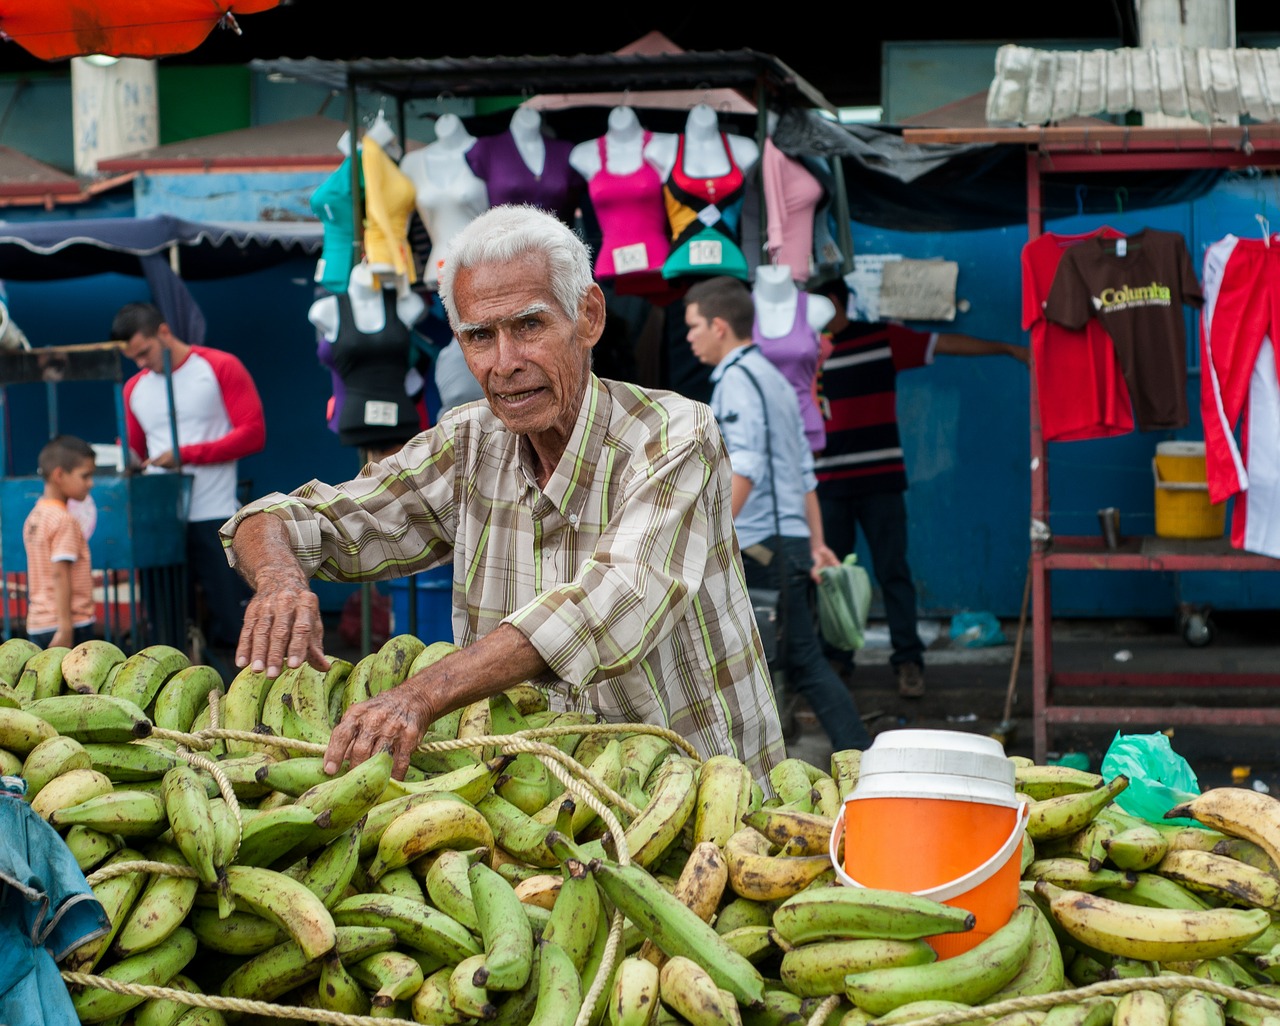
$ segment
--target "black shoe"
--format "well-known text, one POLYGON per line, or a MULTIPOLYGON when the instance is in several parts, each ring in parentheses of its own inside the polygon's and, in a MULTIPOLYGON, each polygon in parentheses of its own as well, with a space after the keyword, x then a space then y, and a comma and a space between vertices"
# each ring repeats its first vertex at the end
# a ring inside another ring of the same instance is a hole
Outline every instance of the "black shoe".
POLYGON ((923 697, 925 690, 923 668, 920 664, 908 662, 898 665, 896 669, 899 694, 905 698, 918 698, 923 697))

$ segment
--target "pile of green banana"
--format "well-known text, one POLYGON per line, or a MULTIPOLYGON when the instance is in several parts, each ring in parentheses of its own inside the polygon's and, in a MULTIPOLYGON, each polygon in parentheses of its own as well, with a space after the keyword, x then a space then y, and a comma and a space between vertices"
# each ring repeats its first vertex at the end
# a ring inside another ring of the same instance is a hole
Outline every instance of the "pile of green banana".
MULTIPOLYGON (((1113 801, 1127 782, 1014 759, 1017 787, 1032 805, 1023 849, 1023 891, 1010 922, 965 953, 939 962, 927 938, 974 928, 969 912, 909 894, 839 886, 827 852, 836 816, 857 781, 860 753, 836 752, 828 771, 791 757, 772 769, 768 796, 735 757, 692 758, 667 737, 634 725, 602 730, 586 714, 550 711, 545 692, 524 684, 437 720, 425 741, 489 738, 555 727, 546 740, 585 768, 583 782, 610 810, 618 838, 586 800, 575 801, 539 755, 488 743, 416 752, 405 781, 393 780, 385 753, 330 779, 316 756, 277 739, 323 744, 347 707, 396 684, 455 649, 399 635, 355 665, 334 658, 331 670, 290 669, 274 680, 243 670, 228 685, 175 650, 157 646, 129 655, 102 641, 44 653, 17 639, 0 644, 0 772, 26 777, 30 805, 60 832, 108 914, 111 932, 72 951, 62 968, 123 982, 442 1026, 573 1026, 581 1013, 592 1026, 800 1026, 835 1000, 824 1026, 894 1023, 940 1011, 1062 991, 1063 1001, 1047 1011, 1018 1013, 1001 1026, 1164 1026, 1277 1026, 1255 1005, 1162 988, 1160 975, 1192 973, 1271 997, 1280 979, 1280 801, 1243 789, 1217 789, 1174 811, 1202 825, 1150 824, 1125 815, 1113 801), (229 803, 211 772, 186 759, 169 733, 198 734, 211 726, 216 694, 217 726, 256 737, 203 738, 235 798, 229 803), (1121 998, 1072 1003, 1069 990, 1113 976, 1152 981, 1121 998), (622 945, 613 958, 606 947, 615 912, 623 917, 622 945)), ((80 1022, 144 1026, 308 1022, 302 1013, 256 1017, 72 984, 80 1022)))

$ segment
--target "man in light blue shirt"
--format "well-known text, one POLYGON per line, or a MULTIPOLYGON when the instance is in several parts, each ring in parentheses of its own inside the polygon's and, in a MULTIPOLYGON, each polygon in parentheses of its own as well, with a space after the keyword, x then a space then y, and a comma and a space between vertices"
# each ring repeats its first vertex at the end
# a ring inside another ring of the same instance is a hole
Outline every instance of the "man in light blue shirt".
POLYGON ((748 587, 780 588, 783 620, 782 666, 788 687, 806 699, 837 750, 867 747, 871 741, 852 696, 825 659, 814 625, 810 588, 822 567, 839 565, 838 558, 825 543, 812 459, 793 387, 751 341, 754 310, 750 292, 738 280, 724 276, 698 281, 685 296, 685 321, 691 350, 702 363, 713 366, 711 406, 727 448, 732 468, 732 508, 748 587))

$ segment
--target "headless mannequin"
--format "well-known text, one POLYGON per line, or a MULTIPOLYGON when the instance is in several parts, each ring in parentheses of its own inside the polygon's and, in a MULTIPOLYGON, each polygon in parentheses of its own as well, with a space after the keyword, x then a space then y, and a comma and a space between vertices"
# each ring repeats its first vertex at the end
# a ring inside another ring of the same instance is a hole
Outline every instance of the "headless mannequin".
MULTIPOLYGON (((385 309, 382 294, 382 287, 395 287, 397 291, 396 308, 398 317, 411 328, 422 314, 425 304, 421 297, 409 289, 404 281, 388 275, 375 275, 367 264, 357 264, 352 270, 347 294, 350 299, 355 326, 363 333, 372 334, 381 331, 385 325, 385 309)), ((339 309, 336 296, 325 296, 313 303, 307 316, 328 342, 336 339, 339 328, 339 309)))
POLYGON ((544 139, 541 131, 542 121, 540 113, 536 109, 521 107, 516 110, 512 117, 509 128, 517 149, 526 166, 535 177, 540 177, 545 168, 546 149, 544 139))
POLYGON ((398 162, 403 152, 397 140, 396 135, 390 124, 386 119, 382 111, 379 111, 370 127, 366 130, 365 135, 375 141, 392 160, 398 162))
POLYGON ((399 168, 413 181, 417 191, 417 210, 431 238, 432 247, 424 283, 433 290, 437 288, 439 271, 446 256, 449 242, 468 222, 488 208, 487 190, 468 165, 466 155, 476 141, 456 115, 446 113, 435 124, 436 140, 404 157, 399 168))
MULTIPOLYGON (((762 265, 758 268, 752 297, 761 334, 766 338, 779 338, 790 331, 794 322, 799 291, 792 277, 792 269, 786 265, 762 265)), ((820 332, 836 315, 835 304, 825 296, 810 294, 807 300, 807 320, 810 328, 816 333, 820 332)))
MULTIPOLYGON (((683 170, 692 178, 710 178, 727 174, 730 169, 729 155, 725 151, 715 110, 706 104, 699 104, 691 109, 686 122, 684 137, 683 170)), ((646 151, 645 156, 659 171, 664 180, 669 177, 675 163, 679 137, 670 134, 654 137, 646 151)), ((759 149, 753 139, 729 133, 726 138, 734 161, 745 175, 759 158, 759 149)))
MULTIPOLYGON (((643 143, 645 133, 632 107, 620 106, 611 110, 604 139, 607 170, 616 175, 630 175, 641 167, 642 161, 649 160, 652 148, 661 139, 670 140, 673 147, 675 136, 654 134, 646 148, 643 143)), ((570 164, 589 182, 601 169, 599 147, 594 139, 576 145, 570 154, 570 164)))

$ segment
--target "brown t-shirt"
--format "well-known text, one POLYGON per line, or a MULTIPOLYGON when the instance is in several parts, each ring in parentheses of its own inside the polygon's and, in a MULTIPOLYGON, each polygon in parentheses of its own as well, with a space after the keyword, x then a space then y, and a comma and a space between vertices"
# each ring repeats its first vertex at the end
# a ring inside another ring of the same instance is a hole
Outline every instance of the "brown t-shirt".
MULTIPOLYGON (((1064 253, 1045 306, 1046 318, 1073 330, 1081 328, 1095 315, 1111 337, 1132 399, 1137 424, 1141 431, 1185 427, 1189 421, 1186 391, 1186 340, 1183 304, 1199 306, 1204 299, 1181 233, 1146 228, 1122 240, 1096 238, 1082 243, 1064 253)), ((1073 387, 1071 382, 1060 382, 1061 387, 1073 387)))

